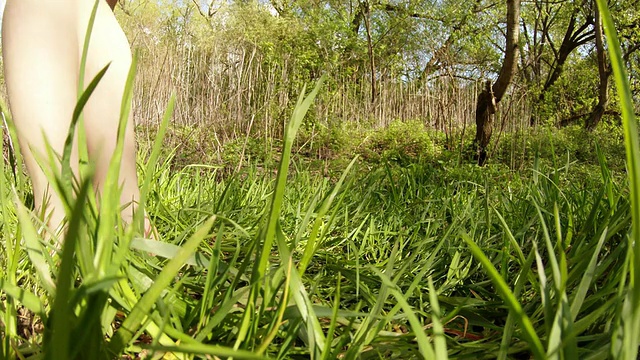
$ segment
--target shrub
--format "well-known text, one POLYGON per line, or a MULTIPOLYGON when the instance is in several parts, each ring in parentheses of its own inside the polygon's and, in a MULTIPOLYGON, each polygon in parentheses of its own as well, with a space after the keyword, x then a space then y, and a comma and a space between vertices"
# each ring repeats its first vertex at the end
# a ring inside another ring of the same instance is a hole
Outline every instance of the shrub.
POLYGON ((403 166, 421 159, 430 158, 434 158, 441 154, 443 150, 443 146, 432 139, 434 135, 427 131, 423 123, 419 121, 411 121, 405 122, 397 121, 390 124, 388 128, 381 129, 373 131, 364 142, 362 147, 357 151, 366 161, 375 162, 389 162, 396 163, 403 166))

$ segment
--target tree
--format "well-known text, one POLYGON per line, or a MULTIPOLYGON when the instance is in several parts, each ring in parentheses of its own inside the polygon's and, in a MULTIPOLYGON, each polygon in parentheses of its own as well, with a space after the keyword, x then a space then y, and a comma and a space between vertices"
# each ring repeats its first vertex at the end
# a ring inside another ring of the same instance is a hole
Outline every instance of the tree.
POLYGON ((599 79, 598 102, 591 114, 587 118, 585 125, 585 128, 592 130, 596 127, 601 120, 605 112, 608 101, 608 86, 609 78, 611 73, 608 69, 606 58, 606 54, 604 46, 604 39, 599 9, 596 5, 595 10, 595 35, 596 53, 598 68, 599 79))
POLYGON ((487 157, 486 149, 490 141, 493 129, 492 116, 496 112, 496 107, 505 94, 517 68, 517 60, 519 49, 519 38, 520 0, 507 0, 507 21, 505 54, 501 69, 497 81, 492 85, 488 80, 485 87, 478 97, 476 111, 476 135, 475 140, 478 150, 478 163, 481 167, 486 163, 487 157))
POLYGON ((591 42, 594 38, 593 17, 591 9, 590 0, 583 0, 575 3, 562 1, 536 0, 531 5, 524 8, 527 10, 523 16, 523 50, 521 66, 523 78, 527 81, 528 88, 537 96, 533 98, 535 110, 530 119, 531 125, 535 125, 540 119, 540 110, 550 92, 566 70, 571 55, 579 48, 591 42), (528 21, 533 26, 528 26, 528 21))
MULTIPOLYGON (((572 10, 565 34, 559 48, 556 50, 552 41, 550 41, 554 56, 554 61, 539 98, 539 100, 544 99, 544 93, 550 89, 555 83, 563 72, 566 63, 569 56, 574 50, 583 45, 588 43, 594 39, 593 23, 593 19, 590 15, 586 15, 578 27, 579 16, 582 14, 583 6, 574 6, 572 10)), ((550 34, 547 31, 544 36, 551 40, 550 34)))

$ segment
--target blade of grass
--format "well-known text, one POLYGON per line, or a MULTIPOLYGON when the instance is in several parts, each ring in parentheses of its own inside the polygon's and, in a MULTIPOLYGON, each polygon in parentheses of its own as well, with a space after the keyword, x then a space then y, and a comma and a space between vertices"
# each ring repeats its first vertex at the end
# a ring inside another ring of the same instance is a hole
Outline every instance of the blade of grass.
MULTIPOLYGON (((284 288, 282 296, 279 301, 280 301, 279 305, 278 314, 275 320, 275 325, 267 335, 264 340, 258 348, 256 352, 257 354, 262 355, 273 341, 279 331, 280 327, 283 323, 283 319, 289 300, 289 292, 290 288, 291 274, 293 267, 293 261, 288 261, 283 265, 286 265, 285 278, 284 288)), ((278 237, 280 238, 285 239, 282 237, 278 237)))
MULTIPOLYGON (((326 339, 321 326, 315 313, 313 305, 297 271, 290 271, 288 281, 287 279, 291 291, 291 295, 295 301, 297 307, 303 320, 307 326, 307 331, 312 342, 315 346, 311 350, 317 356, 322 357, 321 353, 325 346, 326 339)), ((288 270, 292 266, 292 260, 291 254, 281 230, 278 227, 277 238, 277 243, 282 265, 288 270)))
POLYGON ((9 297, 15 300, 20 303, 28 309, 42 318, 46 318, 45 308, 38 297, 34 294, 16 285, 7 282, 4 278, 0 278, 0 289, 9 297))
POLYGON ((333 304, 330 323, 326 338, 329 340, 325 344, 320 360, 327 360, 332 353, 331 348, 337 324, 339 307, 340 307, 341 276, 342 274, 338 273, 334 295, 334 299, 333 304))
POLYGON ((260 256, 257 265, 255 269, 253 281, 257 281, 263 277, 265 273, 269 257, 275 236, 276 227, 280 214, 280 210, 284 199, 284 195, 293 142, 298 129, 324 81, 324 76, 317 83, 315 87, 307 97, 303 99, 304 93, 304 88, 301 93, 295 108, 286 129, 283 149, 274 191, 268 217, 266 230, 264 236, 264 243, 259 252, 260 256))
POLYGON ((164 269, 158 275, 153 284, 139 300, 130 313, 116 332, 109 343, 108 348, 112 354, 120 354, 131 340, 142 324, 144 317, 148 314, 155 303, 162 293, 169 285, 185 263, 185 262, 196 250, 202 241, 208 234, 216 218, 214 216, 201 225, 198 229, 184 245, 179 253, 165 265, 164 269))
POLYGON ((73 309, 69 301, 72 295, 72 284, 75 279, 74 272, 75 264, 74 257, 75 249, 77 242, 83 240, 81 233, 83 222, 83 213, 89 190, 93 186, 89 180, 81 184, 80 190, 74 204, 71 212, 63 246, 59 272, 57 276, 57 290, 50 316, 52 321, 51 330, 52 334, 49 342, 45 341, 46 355, 52 359, 69 359, 70 336, 72 329, 69 325, 69 320, 74 316, 73 309))
POLYGON ((546 357, 543 346, 529 318, 523 310, 517 299, 510 290, 507 284, 495 268, 491 262, 482 251, 468 235, 462 233, 461 236, 468 246, 473 255, 483 266, 487 274, 492 281, 497 291, 510 309, 514 314, 516 320, 520 326, 533 354, 536 359, 545 359, 546 357))
POLYGON ((434 336, 434 342, 435 358, 444 360, 448 359, 446 340, 442 323, 440 321, 441 313, 436 290, 431 277, 428 278, 429 296, 432 312, 432 325, 434 336))
POLYGON ((303 276, 309 264, 318 244, 316 244, 318 237, 318 233, 324 217, 329 210, 343 183, 357 159, 357 157, 355 157, 349 164, 338 181, 334 186, 332 191, 324 200, 317 214, 310 234, 301 259, 298 266, 298 270, 301 276, 303 276))
POLYGON ((616 348, 618 336, 622 335, 622 345, 620 354, 615 354, 616 358, 629 360, 636 359, 640 342, 640 287, 636 283, 640 278, 640 267, 636 262, 640 261, 640 142, 638 132, 637 119, 635 115, 634 105, 630 89, 629 80, 622 56, 620 43, 618 39, 614 22, 609 11, 608 5, 605 0, 596 0, 609 46, 608 49, 622 114, 628 175, 630 188, 630 198, 632 218, 632 226, 631 233, 633 257, 633 262, 631 268, 631 279, 620 319, 622 327, 613 332, 612 339, 612 349, 616 348))
MULTIPOLYGON (((125 139, 125 132, 129 118, 131 108, 133 92, 133 87, 137 63, 137 56, 133 56, 123 94, 120 117, 118 124, 116 146, 112 155, 104 182, 102 185, 102 192, 100 202, 100 214, 102 215, 98 226, 98 232, 96 242, 94 265, 97 270, 98 276, 107 274, 109 270, 120 265, 113 262, 113 230, 116 225, 116 220, 120 218, 120 200, 121 196, 120 179, 120 170, 125 139)), ((125 236, 119 245, 128 249, 128 236, 125 236)))
POLYGON ((298 129, 317 94, 324 80, 323 75, 309 95, 305 97, 306 86, 302 90, 285 131, 283 148, 276 178, 275 187, 272 194, 266 223, 259 233, 257 238, 260 243, 256 250, 257 260, 254 264, 252 274, 252 287, 241 322, 237 337, 233 348, 237 350, 250 335, 250 324, 257 324, 252 318, 255 312, 255 308, 262 285, 263 278, 266 272, 280 216, 280 212, 284 201, 284 196, 290 162, 292 146, 298 129))
POLYGON ((517 242, 505 220, 501 214, 496 209, 492 207, 499 220, 502 227, 511 245, 516 252, 519 260, 521 264, 524 264, 526 260, 525 259, 524 254, 522 250, 517 242))
POLYGON ((3 118, 3 122, 8 134, 8 139, 11 146, 10 150, 14 161, 10 164, 13 166, 12 171, 17 188, 17 192, 20 194, 24 194, 24 188, 26 184, 25 174, 20 170, 24 163, 21 152, 17 144, 19 144, 16 128, 6 104, 0 96, 0 114, 3 118))
MULTIPOLYGON (((5 174, 5 164, 4 159, 0 164, 0 208, 2 211, 2 218, 3 222, 2 231, 4 242, 5 255, 3 259, 0 259, 0 264, 4 263, 5 267, 0 267, 0 279, 6 278, 9 286, 16 286, 16 277, 17 261, 16 257, 19 247, 16 240, 16 236, 11 236, 9 228, 9 203, 6 199, 7 189, 5 174)), ((12 352, 10 341, 13 338, 17 337, 17 310, 14 301, 9 297, 6 302, 6 306, 2 315, 5 331, 4 341, 0 348, 0 355, 5 358, 11 358, 16 356, 12 352)), ((4 140, 0 144, 0 153, 4 155, 4 140)), ((4 111, 0 102, 0 116, 4 117, 4 111)))
POLYGON ((51 299, 55 299, 56 287, 51 275, 51 270, 48 263, 45 259, 48 254, 43 245, 38 235, 28 211, 22 203, 16 199, 16 208, 20 224, 22 228, 25 245, 25 249, 40 281, 40 284, 47 293, 51 299))
POLYGON ((235 359, 264 360, 269 358, 244 350, 236 350, 226 347, 216 345, 196 344, 183 344, 171 347, 167 346, 143 346, 142 349, 156 350, 154 351, 169 353, 191 355, 205 355, 217 357, 231 358, 235 359))
MULTIPOLYGON (((374 304, 369 314, 362 322, 361 326, 353 336, 351 347, 346 354, 347 358, 353 357, 360 353, 363 348, 371 342, 378 332, 372 331, 375 327, 377 322, 383 323, 378 320, 381 313, 383 312, 384 306, 391 290, 389 282, 395 286, 395 283, 391 281, 394 271, 395 262, 399 245, 397 241, 393 246, 389 260, 385 268, 385 273, 382 273, 379 269, 372 267, 369 268, 383 280, 374 304), (385 281, 387 279, 390 281, 385 281)), ((402 309, 406 311, 407 308, 402 309)))
MULTIPOLYGON (((172 93, 169 102, 157 131, 156 137, 152 147, 151 153, 147 162, 145 173, 140 191, 139 208, 134 221, 137 224, 141 222, 144 224, 145 205, 150 190, 154 172, 163 147, 163 141, 169 127, 170 120, 173 115, 175 105, 176 97, 175 93, 172 93)), ((144 225, 140 227, 144 230, 144 225)))
MULTIPOLYGON (((510 311, 504 326, 504 331, 500 346, 500 349, 497 358, 499 360, 506 360, 514 331, 516 319, 515 315, 510 311)), ((519 297, 525 284, 531 269, 531 267, 535 258, 535 251, 531 251, 525 262, 523 264, 515 284, 513 293, 516 298, 519 297)))
MULTIPOLYGON (((64 145, 61 163, 61 170, 60 177, 56 179, 57 191, 64 200, 63 202, 69 204, 72 195, 73 187, 73 182, 74 176, 72 172, 71 161, 71 157, 74 140, 75 131, 83 109, 95 89, 105 74, 108 69, 109 65, 107 65, 97 74, 81 95, 74 109, 72 118, 64 145)), ((51 146, 47 147, 51 150, 51 146)))
MULTIPOLYGON (((84 83, 86 71, 86 66, 91 39, 91 35, 93 31, 96 16, 100 0, 95 0, 94 2, 85 34, 80 62, 78 78, 78 97, 82 98, 84 90, 84 83)), ((86 135, 82 113, 79 113, 77 120, 79 125, 78 132, 78 146, 81 177, 85 170, 83 166, 89 164, 88 150, 87 146, 86 135)))
MULTIPOLYGON (((177 245, 155 240, 144 239, 138 238, 134 238, 130 245, 131 249, 137 250, 154 254, 154 256, 162 257, 168 259, 172 259, 180 251, 181 247, 177 245)), ((197 252, 186 260, 186 264, 192 266, 203 267, 205 268, 209 266, 210 260, 206 258, 204 254, 197 252)), ((224 267, 224 263, 220 265, 224 267)))
POLYGON ((575 321, 581 309, 595 273, 598 257, 605 241, 607 237, 607 228, 605 228, 595 248, 587 268, 575 292, 571 305, 571 317, 573 321, 575 321))
POLYGON ((419 350, 424 359, 436 359, 434 350, 430 340, 424 330, 422 322, 417 317, 413 308, 409 304, 402 293, 402 292, 396 289, 396 284, 392 282, 386 274, 384 274, 377 269, 372 269, 382 280, 383 286, 387 287, 389 293, 395 297, 407 318, 415 336, 418 344, 419 350))

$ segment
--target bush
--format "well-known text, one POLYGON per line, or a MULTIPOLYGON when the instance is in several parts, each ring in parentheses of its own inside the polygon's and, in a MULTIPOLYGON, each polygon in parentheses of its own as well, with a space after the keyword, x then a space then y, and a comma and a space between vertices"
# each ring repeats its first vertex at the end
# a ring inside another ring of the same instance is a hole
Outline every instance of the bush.
POLYGON ((358 151, 365 161, 374 162, 391 162, 404 166, 417 161, 437 157, 443 153, 443 145, 434 140, 434 136, 431 132, 427 131, 423 123, 419 121, 411 121, 405 122, 397 121, 390 124, 388 128, 374 130, 363 143, 362 147, 358 151))
POLYGON ((349 158, 353 157, 354 152, 364 137, 363 131, 356 127, 354 123, 334 121, 326 125, 315 122, 311 126, 301 129, 295 146, 294 153, 310 158, 321 160, 337 160, 344 157, 349 158))

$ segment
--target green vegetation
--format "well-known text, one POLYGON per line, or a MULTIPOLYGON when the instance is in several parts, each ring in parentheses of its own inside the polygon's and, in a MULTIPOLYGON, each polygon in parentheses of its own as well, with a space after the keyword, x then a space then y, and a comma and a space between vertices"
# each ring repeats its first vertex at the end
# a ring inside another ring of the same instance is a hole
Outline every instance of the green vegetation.
MULTIPOLYGON (((547 0, 519 1, 389 1, 359 0, 348 1, 304 0, 291 1, 171 2, 159 4, 153 0, 123 1, 117 14, 141 58, 137 87, 135 116, 138 123, 156 127, 172 91, 176 88, 178 108, 172 123, 183 128, 207 127, 206 148, 221 154, 226 143, 250 136, 267 144, 267 153, 283 133, 283 121, 290 112, 303 85, 317 81, 322 74, 327 74, 327 83, 304 122, 301 136, 331 142, 337 129, 360 129, 364 131, 386 127, 395 122, 420 122, 428 129, 441 133, 451 143, 462 131, 469 141, 488 141, 486 149, 490 156, 499 136, 528 132, 532 126, 562 127, 572 125, 593 130, 620 123, 621 115, 612 81, 610 59, 598 40, 606 41, 606 36, 596 31, 600 22, 594 0, 560 2, 547 0), (484 119, 483 132, 476 133, 477 114, 482 99, 496 101, 495 114, 484 119), (517 16, 512 23, 521 25, 518 34, 507 34, 505 23, 509 15, 517 16), (512 35, 519 51, 506 54, 507 35, 512 35), (513 66, 503 66, 508 56, 513 66), (491 91, 483 96, 488 81, 491 91)), ((636 23, 640 13, 640 4, 634 0, 609 1, 621 44, 623 61, 630 74, 631 91, 636 104, 639 98, 640 30, 636 23)), ((467 144, 471 156, 478 150, 467 144)))
MULTIPOLYGON (((267 24, 249 35, 258 38, 280 34, 298 50, 307 73, 295 67, 300 96, 284 103, 275 88, 261 90, 265 100, 256 110, 257 121, 246 121, 241 102, 223 101, 215 112, 229 120, 208 128, 209 119, 197 124, 179 121, 186 109, 202 116, 211 110, 197 104, 199 94, 169 96, 167 111, 154 122, 139 126, 141 186, 144 202, 133 225, 122 225, 118 207, 111 201, 102 201, 98 210, 91 187, 91 166, 85 168, 80 179, 72 179, 64 153, 62 171, 51 175, 57 190, 65 194, 69 224, 63 240, 44 231, 38 216, 30 211, 30 185, 21 170, 19 151, 5 144, 16 143, 10 127, 2 149, 8 160, 0 168, 0 197, 2 249, 0 260, 0 356, 4 358, 85 359, 139 358, 328 359, 498 358, 503 359, 636 359, 640 337, 640 288, 634 285, 640 274, 639 142, 632 93, 612 20, 600 1, 617 89, 622 126, 605 120, 594 129, 578 125, 557 128, 549 126, 525 127, 498 126, 488 150, 490 162, 482 168, 475 164, 474 134, 465 123, 443 122, 441 127, 426 126, 424 121, 381 120, 366 107, 356 121, 346 121, 349 109, 327 106, 336 98, 338 81, 330 76, 308 92, 302 85, 316 65, 304 32, 285 33, 256 6, 241 9, 254 17, 233 19, 267 24), (144 209, 151 215, 161 239, 142 239, 138 229, 144 209)), ((468 46, 464 53, 487 55, 488 48, 468 46)), ((145 113, 153 105, 148 97, 133 110, 145 113)), ((117 184, 111 181, 104 194, 117 194, 117 184)), ((139 82, 150 81, 144 63, 139 82)), ((4 104, 0 106, 9 126, 12 122, 4 104)), ((85 102, 97 77, 80 98, 85 102)), ((277 88, 287 94, 297 86, 277 88)), ((466 15, 456 21, 467 27, 466 15)))
MULTIPOLYGON (((80 207, 76 256, 69 258, 48 255, 53 248, 36 235, 24 210, 4 201, 5 235, 15 255, 5 260, 6 272, 16 274, 16 278, 4 277, 3 289, 13 300, 3 310, 3 319, 30 319, 16 324, 4 350, 16 349, 25 355, 38 352, 52 318, 52 285, 62 280, 53 267, 58 261, 72 261, 76 285, 68 298, 77 316, 63 323, 71 337, 69 353, 81 358, 102 348, 131 353, 168 351, 248 358, 254 353, 283 358, 306 357, 314 353, 328 359, 361 357, 410 359, 429 353, 430 342, 453 358, 474 354, 485 356, 503 351, 511 357, 525 356, 535 348, 506 306, 505 302, 465 243, 470 238, 483 250, 531 321, 531 328, 547 350, 557 346, 550 342, 557 307, 565 301, 571 306, 573 339, 577 358, 605 356, 610 350, 612 322, 619 311, 629 253, 630 206, 627 187, 618 170, 609 170, 603 152, 597 169, 582 170, 571 153, 558 152, 556 157, 539 158, 532 168, 515 171, 500 163, 481 168, 470 164, 457 164, 457 153, 431 145, 429 133, 414 133, 434 150, 422 158, 399 161, 394 154, 409 154, 420 141, 381 142, 401 130, 396 129, 371 135, 373 147, 390 149, 388 159, 359 160, 341 181, 337 172, 327 178, 302 156, 294 156, 292 171, 285 187, 274 193, 275 179, 271 170, 251 163, 229 176, 221 166, 191 165, 176 169, 173 157, 160 151, 160 162, 146 167, 143 180, 148 182, 148 207, 164 243, 139 240, 129 228, 110 234, 114 247, 104 274, 91 266, 96 249, 79 244, 95 244, 101 223, 87 206, 80 207), (124 340, 99 346, 123 326, 143 297, 146 308, 124 340), (198 251, 196 258, 182 252, 179 263, 187 267, 175 267, 179 247, 198 251), (560 258, 557 275, 547 264, 552 254, 560 258), (268 235, 278 251, 262 253, 268 235), (274 200, 281 204, 280 217, 270 216, 274 200), (18 247, 20 236, 32 241, 28 247, 18 247), (266 254, 268 261, 262 269, 258 260, 266 254), (122 251, 129 242, 134 251, 122 251), (307 269, 300 265, 306 254, 307 269), (254 278, 260 270, 268 276, 254 278)), ((12 193, 6 177, 2 193, 8 198, 12 193)), ((622 156, 621 152, 610 151, 608 157, 622 156)), ((553 138, 543 133, 541 142, 553 138)))

